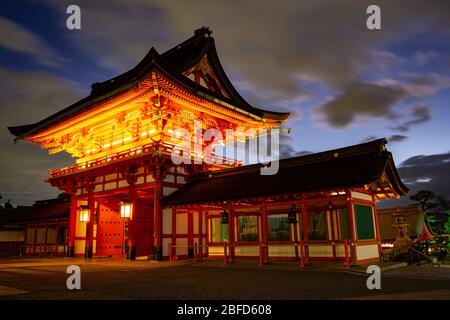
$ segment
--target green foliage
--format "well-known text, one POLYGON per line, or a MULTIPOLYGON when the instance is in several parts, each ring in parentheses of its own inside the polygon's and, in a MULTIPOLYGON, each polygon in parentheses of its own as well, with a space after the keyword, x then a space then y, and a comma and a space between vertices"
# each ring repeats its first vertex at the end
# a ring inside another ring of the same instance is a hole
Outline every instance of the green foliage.
POLYGON ((450 208, 450 201, 444 197, 433 192, 428 190, 419 190, 415 195, 411 195, 410 199, 420 202, 422 208, 425 214, 427 220, 434 232, 439 233, 437 234, 450 232, 450 226, 448 212, 450 208))
POLYGON ((448 217, 447 220, 447 221, 444 226, 444 230, 446 234, 450 234, 450 211, 448 211, 446 212, 448 217))

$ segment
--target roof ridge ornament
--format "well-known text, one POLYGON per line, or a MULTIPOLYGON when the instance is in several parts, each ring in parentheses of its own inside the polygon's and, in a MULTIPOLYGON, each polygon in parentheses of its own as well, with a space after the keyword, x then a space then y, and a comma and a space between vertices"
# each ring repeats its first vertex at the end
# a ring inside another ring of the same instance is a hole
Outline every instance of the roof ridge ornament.
POLYGON ((196 29, 194 33, 195 36, 207 38, 211 37, 212 31, 208 28, 210 27, 201 27, 203 28, 196 29))

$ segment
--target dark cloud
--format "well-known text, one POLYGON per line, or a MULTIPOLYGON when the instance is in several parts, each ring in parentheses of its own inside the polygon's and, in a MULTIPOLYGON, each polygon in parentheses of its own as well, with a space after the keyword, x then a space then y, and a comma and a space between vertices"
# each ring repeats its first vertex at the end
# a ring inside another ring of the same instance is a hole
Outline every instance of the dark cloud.
POLYGON ((419 155, 409 158, 398 165, 397 168, 402 181, 410 190, 409 191, 408 196, 404 196, 399 199, 382 200, 376 205, 381 208, 389 208, 416 202, 409 199, 409 196, 415 194, 420 190, 429 190, 439 195, 443 195, 448 199, 450 199, 450 152, 447 153, 431 155, 419 155))
POLYGON ((402 135, 392 135, 387 138, 388 142, 394 143, 395 142, 400 142, 405 140, 409 137, 408 136, 402 135))
POLYGON ((359 115, 378 117, 383 117, 388 119, 392 119, 397 117, 392 108, 395 103, 401 99, 404 95, 403 89, 389 86, 384 86, 368 83, 359 82, 351 85, 341 94, 318 107, 317 112, 321 113, 329 124, 336 128, 344 128, 351 124, 355 119, 359 115))
POLYGON ((431 120, 431 114, 428 106, 424 105, 413 107, 410 113, 411 119, 407 121, 401 125, 395 127, 391 127, 391 129, 398 131, 405 132, 409 131, 410 127, 416 125, 424 123, 430 120, 431 120))
MULTIPOLYGON (((76 1, 82 10, 82 32, 75 33, 68 31, 68 35, 77 49, 81 49, 99 63, 116 71, 123 71, 138 61, 152 45, 163 51, 190 36, 195 28, 203 25, 212 27, 223 65, 232 78, 247 81, 258 91, 266 94, 264 103, 277 106, 281 99, 296 99, 305 92, 299 81, 299 76, 342 90, 361 78, 361 72, 368 70, 389 70, 389 65, 398 61, 394 54, 380 49, 398 40, 404 41, 424 33, 444 39, 450 36, 450 5, 448 1, 435 0, 432 6, 421 0, 378 1, 383 13, 383 32, 372 32, 366 29, 366 9, 371 1, 344 0, 337 2, 321 0, 285 1, 281 4, 273 1, 248 0, 232 6, 229 1, 195 1, 138 0, 124 1, 114 0, 97 2, 85 0, 76 1)), ((60 1, 47 1, 50 6, 59 12, 64 12, 70 0, 60 1)))
POLYGON ((41 72, 34 72, 14 71, 0 67, 0 146, 1 150, 0 157, 0 193, 4 198, 12 200, 16 204, 30 204, 39 199, 53 197, 61 192, 42 181, 48 178, 48 169, 63 167, 74 162, 68 154, 60 154, 49 156, 46 150, 42 150, 37 146, 21 141, 14 145, 13 136, 7 131, 7 126, 21 125, 35 122, 60 110, 83 96, 84 92, 75 83, 41 72))
POLYGON ((445 196, 450 199, 450 152, 447 153, 431 155, 420 155, 412 157, 406 160, 399 165, 398 170, 403 182, 411 189, 409 194, 414 194, 419 190, 423 189, 426 190, 430 190, 434 192, 445 196))

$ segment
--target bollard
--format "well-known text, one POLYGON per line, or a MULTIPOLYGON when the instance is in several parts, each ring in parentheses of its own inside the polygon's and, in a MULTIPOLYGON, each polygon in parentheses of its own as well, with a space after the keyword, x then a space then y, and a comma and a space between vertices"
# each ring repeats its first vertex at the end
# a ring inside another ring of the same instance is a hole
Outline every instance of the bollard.
POLYGON ((304 258, 303 245, 302 241, 299 242, 300 252, 300 267, 303 268, 304 268, 304 258))
POLYGON ((348 270, 350 268, 350 264, 349 249, 348 240, 344 240, 344 244, 345 260, 345 266, 348 270))

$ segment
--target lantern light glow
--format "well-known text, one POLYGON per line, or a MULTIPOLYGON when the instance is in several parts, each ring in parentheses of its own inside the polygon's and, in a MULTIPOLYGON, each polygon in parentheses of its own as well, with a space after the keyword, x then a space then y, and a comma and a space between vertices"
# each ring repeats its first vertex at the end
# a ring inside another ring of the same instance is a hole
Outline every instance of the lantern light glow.
POLYGON ((89 220, 89 207, 86 205, 81 205, 79 208, 80 213, 79 218, 80 222, 88 222, 89 220))
POLYGON ((122 218, 131 218, 132 212, 132 204, 130 201, 126 200, 125 200, 120 203, 120 213, 122 218))

